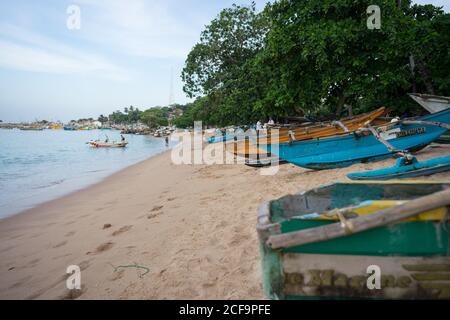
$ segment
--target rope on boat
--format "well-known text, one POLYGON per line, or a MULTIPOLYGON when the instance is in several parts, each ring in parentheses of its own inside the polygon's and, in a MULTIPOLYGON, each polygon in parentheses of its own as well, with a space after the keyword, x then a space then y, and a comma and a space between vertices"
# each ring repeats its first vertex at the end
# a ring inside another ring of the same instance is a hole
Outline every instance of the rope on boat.
POLYGON ((408 164, 412 163, 415 157, 412 155, 406 150, 400 150, 396 148, 385 139, 381 136, 375 128, 369 124, 367 124, 367 128, 360 128, 359 131, 367 131, 373 134, 377 140, 387 147, 387 148, 389 152, 397 154, 405 159, 405 163, 408 164))

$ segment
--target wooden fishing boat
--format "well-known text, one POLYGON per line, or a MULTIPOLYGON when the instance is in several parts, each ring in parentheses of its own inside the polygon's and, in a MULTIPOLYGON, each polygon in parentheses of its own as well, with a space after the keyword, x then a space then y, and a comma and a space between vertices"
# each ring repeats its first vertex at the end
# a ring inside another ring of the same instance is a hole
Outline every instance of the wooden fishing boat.
POLYGON ((122 148, 126 147, 128 143, 127 141, 119 142, 107 142, 93 141, 89 141, 88 143, 91 147, 98 148, 122 148))
POLYGON ((448 208, 450 201, 450 183, 408 181, 394 182, 337 183, 263 203, 259 209, 257 227, 261 254, 263 287, 266 295, 274 299, 450 299, 450 258, 448 208))
POLYGON ((317 123, 290 128, 273 128, 269 130, 260 130, 259 135, 256 131, 253 133, 244 133, 244 132, 236 134, 228 133, 222 136, 215 136, 207 138, 209 143, 221 142, 233 140, 242 140, 248 137, 255 139, 259 138, 259 143, 266 144, 276 140, 280 143, 288 142, 293 137, 299 141, 324 136, 330 136, 334 134, 355 130, 365 124, 369 123, 386 114, 386 107, 382 107, 374 111, 351 117, 344 118, 339 121, 333 121, 317 123))
POLYGON ((384 126, 359 130, 331 137, 311 139, 306 141, 293 141, 277 145, 278 151, 274 151, 270 145, 261 145, 265 150, 272 153, 289 162, 302 167, 314 169, 323 169, 343 167, 357 163, 373 161, 393 156, 401 152, 414 152, 419 150, 434 141, 450 127, 450 109, 449 109, 413 120, 404 120, 384 126))
MULTIPOLYGON (((382 107, 377 110, 352 117, 344 118, 338 121, 334 121, 305 126, 301 126, 293 129, 283 128, 279 129, 277 133, 272 133, 268 135, 268 139, 259 139, 259 144, 269 144, 273 141, 277 141, 280 143, 286 143, 294 139, 297 141, 307 140, 309 139, 328 136, 328 137, 356 130, 361 127, 371 123, 380 117, 386 114, 386 107, 382 107)), ((387 122, 381 122, 384 124, 387 122)))
MULTIPOLYGON (((226 144, 226 150, 234 154, 235 156, 247 159, 252 159, 247 163, 257 166, 269 164, 272 158, 277 156, 272 154, 267 149, 267 145, 273 141, 277 143, 285 143, 294 138, 298 141, 307 140, 313 138, 334 136, 334 135, 357 129, 374 121, 386 113, 386 109, 383 107, 372 112, 349 118, 345 118, 340 121, 340 125, 332 122, 317 124, 312 126, 300 127, 289 129, 284 128, 279 130, 278 133, 268 135, 260 134, 236 136, 228 135, 224 136, 222 141, 233 140, 226 144), (260 145, 265 145, 265 148, 260 147, 260 145)), ((378 123, 386 124, 386 121, 378 121, 378 123)), ((280 162, 284 162, 281 157, 280 162)))
POLYGON ((270 155, 270 153, 254 144, 250 139, 240 140, 234 141, 230 143, 226 143, 225 146, 226 151, 233 153, 236 156, 246 158, 255 158, 259 156, 262 157, 270 155))
POLYGON ((414 157, 408 160, 408 157, 402 157, 397 160, 396 164, 392 167, 385 168, 363 172, 356 172, 347 174, 347 177, 352 180, 384 180, 416 177, 432 175, 438 173, 450 171, 450 156, 444 156, 442 157, 438 157, 423 161, 419 161, 414 157))

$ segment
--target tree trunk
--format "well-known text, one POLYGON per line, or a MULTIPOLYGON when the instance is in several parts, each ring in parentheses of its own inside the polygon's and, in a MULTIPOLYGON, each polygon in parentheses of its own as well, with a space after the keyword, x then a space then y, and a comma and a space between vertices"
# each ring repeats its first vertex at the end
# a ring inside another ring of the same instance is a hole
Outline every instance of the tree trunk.
POLYGON ((351 105, 346 104, 344 105, 348 111, 348 114, 351 118, 353 115, 353 110, 351 105))
POLYGON ((415 70, 415 62, 414 55, 410 54, 409 61, 410 59, 410 69, 412 77, 412 93, 417 93, 416 81, 415 70))
POLYGON ((430 72, 429 71, 425 64, 421 61, 423 60, 416 59, 416 65, 417 63, 418 70, 422 77, 424 81, 425 86, 428 94, 430 94, 434 95, 434 89, 432 84, 430 72))
POLYGON ((335 114, 337 118, 340 118, 345 101, 345 96, 342 94, 341 94, 338 99, 337 106, 336 114, 335 114))

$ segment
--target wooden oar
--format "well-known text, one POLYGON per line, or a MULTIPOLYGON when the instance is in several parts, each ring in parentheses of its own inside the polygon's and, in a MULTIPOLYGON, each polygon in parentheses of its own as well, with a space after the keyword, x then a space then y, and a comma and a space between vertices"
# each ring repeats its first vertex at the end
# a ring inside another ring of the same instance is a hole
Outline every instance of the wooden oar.
POLYGON ((375 213, 347 220, 344 227, 341 223, 335 223, 324 226, 293 232, 270 236, 267 241, 267 245, 274 249, 292 247, 336 238, 360 232, 391 223, 396 222, 409 217, 414 216, 426 211, 450 205, 450 188, 446 190, 434 193, 430 195, 415 199, 401 205, 379 211, 375 213))

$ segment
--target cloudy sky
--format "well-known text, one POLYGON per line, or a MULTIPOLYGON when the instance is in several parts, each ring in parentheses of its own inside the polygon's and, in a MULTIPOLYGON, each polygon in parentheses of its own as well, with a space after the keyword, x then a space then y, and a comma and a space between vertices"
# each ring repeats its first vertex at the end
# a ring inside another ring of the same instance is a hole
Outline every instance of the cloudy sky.
MULTIPOLYGON (((229 7, 232 3, 249 4, 250 0, 220 0, 215 1, 195 0, 37 0, 0 1, 0 119, 4 121, 24 121, 42 119, 67 121, 74 118, 97 116, 102 113, 106 114, 129 105, 145 108, 157 105, 167 105, 169 101, 183 103, 188 101, 182 90, 182 83, 179 76, 188 52, 197 41, 204 27, 222 8, 229 7), (69 29, 66 22, 72 15, 66 11, 73 4, 80 9, 80 29, 69 29), (173 82, 172 98, 169 92, 173 82)), ((443 5, 448 13, 449 5, 447 0, 435 1, 420 0, 415 2, 443 5)), ((265 1, 259 0, 256 7, 262 8, 265 1)))

